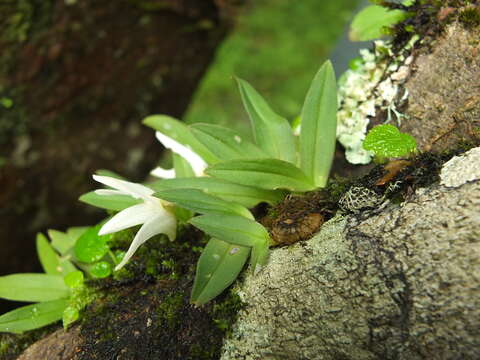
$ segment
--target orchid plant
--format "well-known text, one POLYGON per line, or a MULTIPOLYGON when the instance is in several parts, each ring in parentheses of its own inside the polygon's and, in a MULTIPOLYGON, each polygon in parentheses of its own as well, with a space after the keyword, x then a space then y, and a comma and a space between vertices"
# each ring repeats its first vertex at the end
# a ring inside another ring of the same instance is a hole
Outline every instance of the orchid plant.
MULTIPOLYGON (((269 248, 272 244, 268 231, 256 221, 248 209, 261 202, 274 204, 282 199, 288 191, 301 192, 309 191, 326 186, 334 152, 335 144, 337 99, 335 78, 332 65, 327 61, 321 68, 315 77, 309 90, 302 110, 300 132, 297 138, 288 121, 274 112, 260 94, 244 80, 237 79, 242 99, 252 125, 254 142, 248 141, 231 129, 216 125, 198 123, 188 126, 168 116, 158 115, 147 117, 143 122, 157 131, 156 136, 164 146, 174 153, 174 169, 168 170, 157 168, 152 173, 165 178, 148 184, 148 196, 160 199, 199 216, 192 217, 189 222, 212 237, 199 259, 191 301, 199 306, 218 295, 235 280, 249 258, 252 269, 257 273, 267 260, 269 248)), ((131 249, 148 239, 142 231, 142 227, 132 243, 131 249)), ((96 193, 109 201, 108 196, 116 195, 104 190, 96 193)), ((115 188, 115 180, 101 181, 115 188)), ((145 234, 149 236, 166 231, 160 230, 145 234)), ((122 228, 131 226, 128 221, 122 228)), ((151 219, 156 216, 152 210, 151 219)))
MULTIPOLYGON (((67 306, 66 300, 70 295, 69 285, 76 286, 83 283, 83 276, 71 262, 64 280, 57 267, 60 261, 71 258, 81 270, 87 270, 98 262, 109 265, 113 262, 116 271, 124 266, 142 244, 157 234, 165 234, 171 241, 175 239, 178 222, 187 222, 200 229, 211 237, 199 258, 191 299, 192 304, 202 305, 217 296, 235 280, 249 259, 253 272, 258 272, 267 261, 269 248, 273 244, 267 230, 256 221, 249 209, 262 202, 276 204, 290 192, 302 193, 326 186, 335 150, 337 97, 335 76, 331 62, 326 62, 317 73, 307 94, 301 114, 300 132, 297 125, 294 132, 287 120, 274 112, 260 94, 244 80, 237 79, 238 86, 253 129, 253 142, 243 138, 231 129, 216 125, 198 123, 190 126, 168 116, 155 115, 145 118, 144 124, 156 130, 156 137, 165 147, 173 152, 173 169, 156 168, 151 172, 162 179, 145 184, 132 183, 111 174, 97 174, 92 178, 110 188, 96 190, 81 196, 80 201, 118 213, 107 221, 89 230, 79 238, 53 250, 55 242, 48 246, 47 257, 43 249, 44 268, 59 291, 54 300, 61 301, 52 313, 48 308, 43 313, 47 314, 43 322, 32 322, 22 327, 23 321, 30 316, 32 309, 28 308, 18 316, 12 312, 0 316, 0 331, 22 331, 45 325, 60 318, 63 313, 64 323, 68 324, 78 317, 78 309, 67 306), (137 225, 141 225, 126 253, 120 259, 109 251, 105 238, 109 234, 137 225), (108 254, 112 255, 110 261, 103 261, 108 254)), ((51 297, 23 296, 29 289, 17 289, 19 296, 12 296, 7 289, 16 279, 0 276, 0 297, 29 301, 51 301, 51 297)))

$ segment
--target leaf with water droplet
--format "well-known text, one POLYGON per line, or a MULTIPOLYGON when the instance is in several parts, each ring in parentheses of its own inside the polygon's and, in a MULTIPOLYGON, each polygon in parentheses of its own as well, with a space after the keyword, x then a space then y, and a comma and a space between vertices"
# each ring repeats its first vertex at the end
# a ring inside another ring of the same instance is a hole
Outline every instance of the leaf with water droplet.
POLYGON ((105 261, 101 261, 92 265, 89 269, 89 273, 95 278, 104 278, 109 276, 112 272, 112 268, 111 264, 105 261))
POLYGON ((102 225, 103 224, 98 225, 90 228, 82 235, 80 237, 75 244, 74 249, 74 253, 77 259, 83 262, 90 263, 98 261, 102 259, 109 249, 108 242, 112 236, 111 234, 101 236, 97 235, 102 225))
POLYGON ((25 331, 36 329, 48 325, 61 319, 67 303, 66 299, 60 299, 58 300, 50 301, 33 304, 21 307, 6 313, 0 316, 0 332, 4 332, 21 333, 25 331))
POLYGON ((250 248, 244 246, 234 245, 212 237, 207 244, 200 257, 198 262, 194 284, 191 296, 191 301, 193 304, 200 305, 204 304, 218 295, 226 288, 233 283, 244 266, 250 253, 250 248))

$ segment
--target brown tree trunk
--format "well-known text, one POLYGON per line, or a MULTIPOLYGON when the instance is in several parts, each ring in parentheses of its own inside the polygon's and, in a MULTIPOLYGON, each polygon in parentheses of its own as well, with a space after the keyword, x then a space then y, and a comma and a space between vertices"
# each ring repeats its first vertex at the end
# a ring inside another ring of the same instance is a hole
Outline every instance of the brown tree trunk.
POLYGON ((149 114, 160 113, 181 116, 216 47, 224 36, 234 15, 235 5, 244 1, 150 0, 146 1, 126 0, 101 2, 93 0, 71 1, 54 1, 14 0, 0 2, 0 199, 0 241, 1 245, 0 274, 32 270, 34 259, 34 233, 47 229, 90 224, 98 219, 97 214, 77 201, 78 196, 94 187, 91 175, 95 170, 105 168, 115 171, 133 180, 142 180, 159 158, 161 148, 152 131, 141 125, 141 118, 149 114))

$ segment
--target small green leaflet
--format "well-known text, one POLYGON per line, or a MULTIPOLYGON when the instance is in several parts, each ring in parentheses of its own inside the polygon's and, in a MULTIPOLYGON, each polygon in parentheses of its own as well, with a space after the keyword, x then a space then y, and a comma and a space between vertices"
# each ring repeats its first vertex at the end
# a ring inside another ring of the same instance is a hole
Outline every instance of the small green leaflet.
POLYGON ((293 191, 307 191, 312 190, 316 187, 311 180, 306 176, 304 172, 291 163, 285 161, 274 159, 259 159, 257 160, 234 160, 213 165, 206 170, 206 173, 211 176, 244 185, 257 187, 270 190, 281 189, 287 189, 293 191))
POLYGON ((147 185, 155 191, 160 191, 168 189, 177 189, 186 188, 202 190, 206 193, 216 196, 228 201, 236 202, 250 209, 261 202, 266 202, 272 204, 276 204, 284 198, 286 192, 278 190, 268 190, 260 189, 255 187, 236 184, 228 181, 210 177, 195 177, 191 178, 185 178, 163 179, 147 185))
POLYGON ((416 151, 416 143, 415 138, 408 134, 399 132, 399 129, 392 125, 384 124, 372 128, 367 135, 363 143, 364 149, 374 152, 377 157, 382 158, 386 158, 408 156, 416 151))
POLYGON ((108 262, 104 261, 100 261, 100 262, 95 263, 90 267, 88 269, 89 274, 93 276, 95 278, 105 278, 112 274, 112 265, 108 262))
POLYGON ((63 277, 58 275, 54 275, 31 273, 23 273, 21 274, 14 274, 0 277, 0 298, 17 301, 35 302, 55 300, 68 297, 70 292, 67 286, 65 285, 63 277))
POLYGON ((41 264, 46 274, 55 275, 61 275, 60 261, 59 257, 48 241, 46 237, 42 234, 38 232, 36 239, 36 243, 37 253, 41 264))
POLYGON ((259 93, 247 82, 237 77, 237 81, 244 106, 250 118, 256 144, 262 149, 271 157, 296 164, 296 151, 294 135, 288 121, 275 113, 259 93))
POLYGON ((64 282, 68 287, 72 289, 77 288, 83 286, 84 282, 84 276, 83 272, 78 270, 68 274, 64 277, 64 282))
POLYGON ((42 302, 21 307, 0 316, 0 332, 22 333, 22 332, 39 328, 47 325, 62 319, 62 316, 67 303, 66 299, 60 299, 52 301, 42 302))
POLYGON ((76 308, 72 306, 67 306, 64 310, 62 316, 63 326, 65 330, 71 323, 72 323, 76 321, 79 317, 79 310, 76 308))
POLYGON ((107 242, 111 237, 110 233, 109 235, 99 236, 98 233, 102 225, 103 224, 98 225, 90 228, 79 238, 75 244, 74 248, 74 252, 75 256, 78 260, 83 262, 90 263, 100 260, 108 252, 109 248, 107 242))
POLYGON ((215 238, 211 238, 202 253, 197 264, 196 274, 191 297, 191 302, 196 305, 202 305, 217 296, 226 288, 233 283, 244 266, 250 253, 250 248, 237 245, 233 245, 221 240, 215 238))
POLYGON ((87 204, 97 207, 109 210, 120 211, 126 208, 140 203, 142 201, 127 195, 100 195, 95 192, 96 191, 92 191, 87 193, 80 196, 79 200, 87 204))
POLYGON ((267 230, 259 223, 241 216, 227 215, 217 216, 219 215, 201 215, 190 220, 190 223, 213 237, 221 239, 229 243, 244 246, 253 247, 259 244, 263 244, 266 240, 268 243, 270 240, 267 230))
POLYGON ((234 131, 228 128, 216 125, 198 123, 190 126, 195 137, 222 161, 236 159, 261 158, 267 158, 270 157, 254 144, 244 139, 234 131))
POLYGON ((200 190, 194 189, 171 189, 157 192, 156 195, 161 199, 173 202, 179 206, 195 212, 203 214, 222 215, 236 215, 243 216, 247 218, 253 219, 252 215, 248 209, 234 202, 230 202, 214 196, 207 194, 200 190))
POLYGON ((305 100, 301 116, 300 145, 300 157, 301 167, 307 176, 309 176, 317 187, 325 187, 327 183, 330 170, 335 150, 336 138, 336 131, 337 93, 335 76, 332 64, 328 60, 322 66, 313 80, 305 100))
POLYGON ((181 122, 171 117, 164 115, 153 115, 148 117, 143 120, 144 124, 154 129, 171 138, 182 145, 189 147, 205 161, 209 164, 214 163, 220 160, 210 152, 204 145, 199 142, 191 132, 189 127, 181 122))
POLYGON ((395 9, 393 10, 377 5, 371 5, 360 11, 354 18, 352 22, 349 37, 351 41, 366 41, 379 38, 385 35, 383 29, 390 27, 402 21, 410 16, 410 14, 404 11, 395 9))

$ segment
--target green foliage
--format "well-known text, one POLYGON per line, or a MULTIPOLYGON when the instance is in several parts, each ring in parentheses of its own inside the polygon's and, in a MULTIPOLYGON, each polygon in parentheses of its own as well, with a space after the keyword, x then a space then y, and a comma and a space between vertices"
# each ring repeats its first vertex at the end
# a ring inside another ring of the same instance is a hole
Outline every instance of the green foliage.
POLYGON ((312 180, 306 176, 304 172, 294 165, 285 161, 274 159, 257 159, 255 160, 236 160, 227 162, 219 163, 208 168, 207 173, 214 177, 248 186, 254 186, 268 190, 285 189, 293 191, 306 191, 313 190, 315 187, 312 180))
POLYGON ((416 141, 410 134, 402 133, 393 125, 386 124, 384 125, 380 125, 375 127, 370 130, 365 139, 363 145, 364 149, 374 152, 375 156, 379 159, 383 159, 387 158, 396 157, 408 156, 416 151, 416 141))
POLYGON ((349 36, 351 41, 366 41, 382 37, 382 36, 386 35, 386 29, 404 20, 410 16, 410 14, 402 10, 393 10, 377 5, 373 5, 365 8, 356 15, 352 22, 349 36))
POLYGON ((336 81, 334 72, 331 62, 326 62, 320 69, 316 75, 307 94, 301 115, 300 148, 301 167, 317 187, 324 187, 327 185, 328 177, 333 159, 335 149, 336 137, 336 120, 337 100, 336 81))
POLYGON ((109 247, 106 242, 109 237, 102 237, 98 236, 99 225, 90 228, 76 227, 68 229, 66 233, 55 230, 48 230, 51 242, 42 234, 38 234, 36 240, 38 257, 46 274, 15 274, 0 277, 0 298, 17 301, 38 302, 14 310, 0 316, 0 331, 19 333, 45 326, 62 319, 65 327, 79 318, 79 313, 93 298, 85 289, 85 276, 93 278, 103 278, 110 275, 112 270, 112 263, 119 263, 118 259, 106 257, 109 247), (76 266, 82 268, 85 272, 78 270, 76 266))
POLYGON ((107 242, 111 237, 111 235, 98 236, 98 233, 102 225, 98 225, 89 229, 83 234, 80 237, 76 242, 74 248, 74 253, 77 259, 82 262, 88 263, 92 263, 98 261, 103 258, 109 249, 107 242))
POLYGON ((56 300, 48 301, 21 307, 0 316, 0 332, 22 333, 22 332, 39 328, 57 321, 61 319, 66 305, 66 299, 58 299, 56 300))
POLYGON ((191 295, 191 302, 196 305, 202 305, 214 298, 226 288, 233 283, 244 266, 250 254, 250 247, 235 245, 215 238, 211 238, 202 253, 197 264, 196 276, 191 295))

